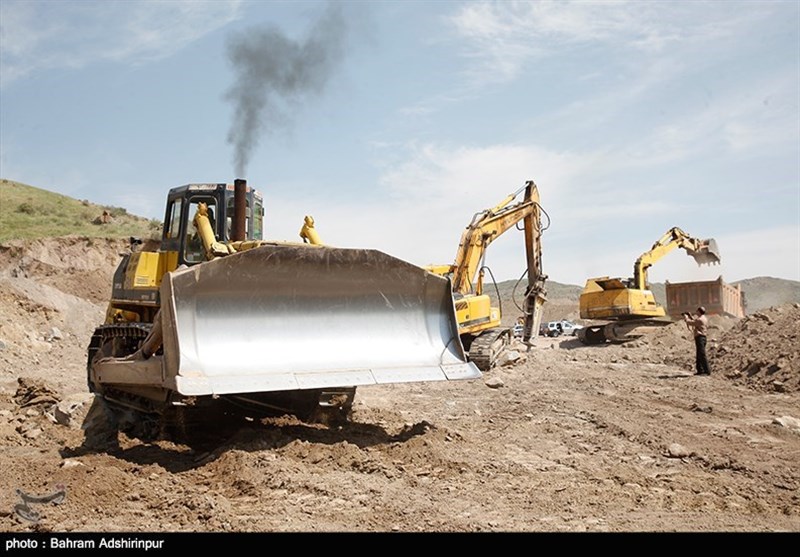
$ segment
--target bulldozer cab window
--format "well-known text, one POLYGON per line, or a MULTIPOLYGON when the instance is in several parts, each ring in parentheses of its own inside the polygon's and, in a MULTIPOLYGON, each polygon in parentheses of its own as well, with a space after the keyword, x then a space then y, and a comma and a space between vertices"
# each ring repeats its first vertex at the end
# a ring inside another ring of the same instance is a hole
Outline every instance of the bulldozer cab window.
POLYGON ((164 233, 166 239, 178 238, 180 233, 180 224, 182 203, 182 199, 178 198, 171 202, 168 212, 167 227, 164 233))
POLYGON ((256 200, 254 204, 253 217, 253 239, 257 240, 261 240, 263 237, 263 207, 260 201, 256 200))
POLYGON ((216 239, 216 223, 215 219, 216 211, 216 200, 212 197, 193 197, 189 203, 187 217, 188 221, 186 238, 184 250, 184 261, 188 264, 201 262, 205 259, 203 243, 199 232, 194 223, 194 218, 198 211, 198 207, 200 203, 205 203, 208 208, 207 216, 216 239))

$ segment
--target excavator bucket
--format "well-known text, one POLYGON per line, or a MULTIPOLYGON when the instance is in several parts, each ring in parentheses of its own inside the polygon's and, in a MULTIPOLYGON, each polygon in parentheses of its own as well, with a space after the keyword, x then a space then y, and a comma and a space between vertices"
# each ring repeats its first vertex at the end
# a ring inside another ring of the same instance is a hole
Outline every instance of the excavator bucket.
POLYGON ((450 282, 411 264, 375 250, 287 245, 267 245, 166 274, 161 284, 164 385, 186 396, 218 395, 422 381, 473 379, 482 375, 467 359, 459 338, 450 282))
POLYGON ((691 255, 699 265, 708 264, 717 264, 721 262, 721 257, 715 239, 706 239, 701 242, 701 247, 697 250, 689 251, 689 255, 691 255))

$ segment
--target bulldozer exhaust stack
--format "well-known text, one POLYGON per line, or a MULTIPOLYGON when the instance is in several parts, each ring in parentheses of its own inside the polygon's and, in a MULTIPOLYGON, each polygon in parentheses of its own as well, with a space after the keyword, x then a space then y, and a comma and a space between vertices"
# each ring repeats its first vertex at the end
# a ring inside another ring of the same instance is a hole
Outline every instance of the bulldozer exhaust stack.
POLYGON ((244 241, 246 238, 246 229, 247 207, 246 201, 247 183, 245 179, 234 179, 234 209, 232 222, 231 241, 244 241))

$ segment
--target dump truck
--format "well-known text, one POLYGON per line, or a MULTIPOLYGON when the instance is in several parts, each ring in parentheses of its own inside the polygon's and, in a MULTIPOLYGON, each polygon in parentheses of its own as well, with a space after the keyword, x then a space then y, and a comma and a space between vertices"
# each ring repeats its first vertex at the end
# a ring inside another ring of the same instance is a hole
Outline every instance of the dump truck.
POLYGON ((648 270, 653 264, 675 249, 681 248, 699 264, 718 264, 721 260, 716 241, 712 238, 700 239, 692 237, 676 226, 669 230, 635 261, 633 277, 628 279, 605 276, 588 279, 580 296, 580 318, 587 320, 601 320, 606 322, 588 324, 578 331, 578 338, 585 344, 598 344, 608 342, 626 342, 640 337, 649 331, 672 322, 666 315, 664 307, 658 304, 650 288, 647 276, 648 270))
POLYGON ((746 299, 740 285, 736 286, 726 283, 720 275, 717 280, 674 283, 666 281, 665 286, 667 313, 673 319, 681 319, 684 313, 694 313, 699 306, 705 307, 707 315, 719 315, 727 317, 740 318, 744 317, 746 312, 746 299))
POLYGON ((118 429, 142 437, 175 425, 218 420, 219 416, 256 417, 279 414, 347 419, 358 386, 388 383, 478 379, 482 374, 468 359, 461 345, 450 280, 380 251, 263 239, 264 197, 241 178, 232 183, 195 183, 173 188, 168 193, 161 241, 157 249, 150 249, 133 240, 131 252, 124 255, 114 275, 112 292, 104 322, 97 327, 89 341, 87 360, 88 385, 105 420, 118 429))
POLYGON ((497 205, 475 213, 462 234, 453 264, 425 266, 432 272, 451 279, 454 292, 456 312, 461 340, 470 360, 482 371, 487 371, 494 367, 501 354, 509 348, 514 335, 513 326, 502 325, 502 310, 499 291, 494 283, 498 306, 493 305, 489 295, 484 288, 485 275, 488 269, 485 264, 486 252, 491 243, 508 230, 522 223, 522 230, 524 235, 527 284, 523 299, 523 325, 520 339, 529 346, 539 332, 543 305, 546 301, 546 284, 547 276, 543 273, 541 236, 544 229, 543 218, 546 214, 540 204, 540 197, 537 185, 530 179, 521 187, 501 200, 497 205))

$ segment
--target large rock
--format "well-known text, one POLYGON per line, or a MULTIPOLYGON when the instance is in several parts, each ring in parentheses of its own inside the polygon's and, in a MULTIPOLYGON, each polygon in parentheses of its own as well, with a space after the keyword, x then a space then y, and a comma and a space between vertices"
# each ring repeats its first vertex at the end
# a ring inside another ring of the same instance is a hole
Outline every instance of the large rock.
POLYGON ((800 433, 800 419, 795 418, 791 416, 781 416, 773 419, 773 423, 777 424, 800 433))
POLYGON ((56 422, 67 427, 80 428, 85 417, 94 398, 93 393, 75 393, 66 397, 55 406, 54 411, 54 415, 56 422))
POLYGON ((525 361, 524 355, 520 352, 516 350, 506 350, 498 356, 497 365, 500 366, 506 366, 525 361))

